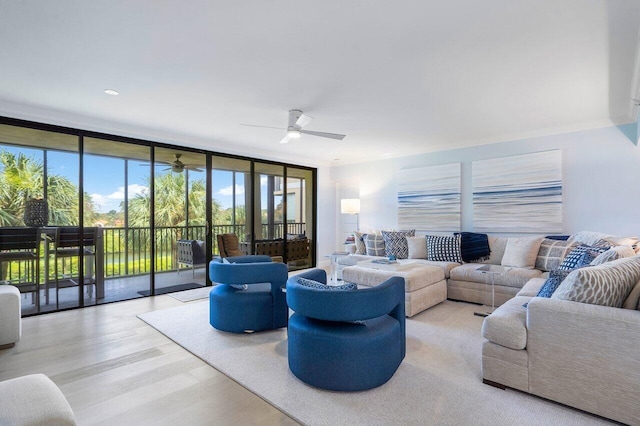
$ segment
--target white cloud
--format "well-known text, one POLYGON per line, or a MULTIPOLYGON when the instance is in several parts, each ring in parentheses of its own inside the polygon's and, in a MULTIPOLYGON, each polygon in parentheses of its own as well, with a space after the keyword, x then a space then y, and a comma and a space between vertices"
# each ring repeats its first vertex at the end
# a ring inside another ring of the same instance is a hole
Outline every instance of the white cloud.
MULTIPOLYGON (((104 195, 98 193, 90 194, 98 212, 107 212, 113 210, 119 210, 120 201, 124 201, 124 197, 125 193, 124 186, 120 186, 114 193, 104 195)), ((148 187, 137 184, 128 185, 129 196, 129 200, 139 194, 142 195, 148 193, 148 187)))
MULTIPOLYGON (((233 186, 231 185, 220 189, 217 193, 218 195, 227 196, 232 196, 233 194, 233 186)), ((244 193, 244 186, 243 186, 236 184, 235 187, 236 195, 243 195, 244 193)))

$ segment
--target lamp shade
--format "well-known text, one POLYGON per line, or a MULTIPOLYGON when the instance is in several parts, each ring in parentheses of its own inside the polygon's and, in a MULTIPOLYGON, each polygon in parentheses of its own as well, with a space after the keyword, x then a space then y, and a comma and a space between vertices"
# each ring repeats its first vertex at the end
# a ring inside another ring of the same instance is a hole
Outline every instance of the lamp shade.
POLYGON ((359 214, 360 212, 360 199, 342 199, 341 202, 341 213, 344 214, 359 214))

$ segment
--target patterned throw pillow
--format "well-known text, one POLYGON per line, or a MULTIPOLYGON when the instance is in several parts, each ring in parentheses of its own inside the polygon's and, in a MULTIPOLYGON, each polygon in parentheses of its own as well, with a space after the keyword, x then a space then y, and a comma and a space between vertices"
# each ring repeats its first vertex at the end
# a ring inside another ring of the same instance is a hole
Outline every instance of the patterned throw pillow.
POLYGON ((640 257, 630 257, 588 268, 581 268, 571 272, 552 295, 552 299, 566 300, 590 304, 622 308, 623 303, 636 283, 640 280, 640 257))
POLYGON ((367 234, 364 239, 365 244, 366 248, 366 254, 372 256, 385 256, 385 245, 383 237, 380 235, 371 234, 367 234))
POLYGON ((301 277, 297 277, 297 282, 301 285, 315 289, 322 290, 334 291, 347 290, 357 290, 357 285, 353 283, 348 283, 338 286, 332 286, 324 284, 320 282, 305 278, 301 277))
POLYGON ((576 269, 577 266, 584 261, 584 256, 587 251, 594 256, 592 257, 594 258, 599 254, 607 251, 610 247, 595 247, 584 245, 580 245, 575 248, 569 253, 558 267, 558 269, 563 270, 570 270, 576 269))
POLYGON ((362 255, 366 254, 366 248, 365 244, 364 239, 367 234, 356 231, 354 233, 354 239, 356 247, 355 255, 356 254, 362 255))
POLYGON ((561 270, 554 270, 549 272, 549 276, 537 294, 536 297, 550 298, 555 291, 560 285, 565 278, 571 273, 571 271, 561 270))
POLYGON ((535 268, 543 271, 551 271, 557 269, 563 260, 572 250, 579 245, 576 243, 560 240, 551 239, 547 237, 541 243, 535 265, 535 268))
POLYGON ((426 235, 427 253, 427 259, 431 261, 442 261, 462 263, 462 260, 460 250, 460 236, 440 236, 426 235))
POLYGON ((381 231, 385 246, 385 257, 394 256, 398 259, 408 259, 408 246, 406 238, 415 236, 415 230, 401 231, 385 231, 381 231))

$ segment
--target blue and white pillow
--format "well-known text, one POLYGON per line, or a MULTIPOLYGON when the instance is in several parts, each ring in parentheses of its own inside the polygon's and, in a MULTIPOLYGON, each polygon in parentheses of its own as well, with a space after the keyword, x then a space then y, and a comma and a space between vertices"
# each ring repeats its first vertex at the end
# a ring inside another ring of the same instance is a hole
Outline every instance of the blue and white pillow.
POLYGON ((321 290, 335 291, 346 290, 357 290, 357 285, 353 283, 348 283, 338 286, 333 286, 327 285, 317 281, 301 277, 298 277, 297 280, 298 284, 311 288, 321 290))
POLYGON ((368 234, 364 237, 364 239, 366 250, 366 254, 372 256, 385 256, 385 243, 382 235, 368 234))
POLYGON ((549 272, 549 276, 535 297, 541 297, 550 298, 554 292, 571 271, 567 270, 561 270, 553 270, 549 272))
POLYGON ((454 236, 442 236, 426 235, 427 253, 427 259, 430 261, 442 261, 462 263, 461 252, 461 240, 460 235, 454 236))
POLYGON ((608 250, 611 247, 599 247, 584 245, 580 245, 573 249, 564 259, 558 267, 559 270, 566 270, 570 271, 577 268, 579 264, 584 263, 583 258, 585 261, 585 253, 589 252, 589 256, 594 255, 591 259, 587 264, 600 254, 608 250))
POLYGON ((415 230, 401 231, 381 231, 385 246, 385 256, 389 257, 393 256, 398 259, 407 259, 409 254, 408 245, 406 237, 415 237, 415 230))

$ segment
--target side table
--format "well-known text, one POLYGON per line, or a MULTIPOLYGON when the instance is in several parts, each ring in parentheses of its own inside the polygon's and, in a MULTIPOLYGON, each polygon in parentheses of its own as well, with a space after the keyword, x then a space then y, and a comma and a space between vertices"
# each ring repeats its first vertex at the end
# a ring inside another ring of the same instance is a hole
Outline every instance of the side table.
POLYGON ((491 314, 495 309, 495 282, 496 276, 507 272, 512 268, 489 264, 485 264, 477 269, 479 271, 488 276, 488 283, 486 284, 491 284, 492 299, 491 306, 490 310, 483 312, 474 312, 474 315, 478 316, 485 317, 491 314))
POLYGON ((337 269, 337 258, 348 256, 350 252, 342 251, 337 251, 329 255, 330 259, 330 277, 329 281, 333 284, 337 284, 338 280, 337 275, 338 270, 337 269))

